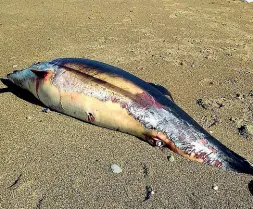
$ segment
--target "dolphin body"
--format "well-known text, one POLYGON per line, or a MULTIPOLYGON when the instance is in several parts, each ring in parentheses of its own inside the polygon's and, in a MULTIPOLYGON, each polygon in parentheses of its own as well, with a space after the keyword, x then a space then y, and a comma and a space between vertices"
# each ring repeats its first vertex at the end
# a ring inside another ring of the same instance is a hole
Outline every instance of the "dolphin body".
POLYGON ((8 74, 7 78, 18 86, 29 91, 46 106, 52 109, 65 114, 96 125, 123 132, 136 136, 146 141, 155 146, 165 146, 177 153, 192 160, 229 170, 242 173, 253 174, 253 167, 247 160, 229 149, 213 137, 170 99, 165 95, 166 91, 153 84, 152 85, 125 71, 110 65, 92 60, 77 58, 61 58, 50 61, 34 63, 31 67, 8 74))

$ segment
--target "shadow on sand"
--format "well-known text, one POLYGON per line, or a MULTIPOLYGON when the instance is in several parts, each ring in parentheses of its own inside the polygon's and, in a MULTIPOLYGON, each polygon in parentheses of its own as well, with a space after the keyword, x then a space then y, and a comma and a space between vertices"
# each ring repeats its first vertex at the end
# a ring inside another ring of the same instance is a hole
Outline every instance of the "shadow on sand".
POLYGON ((38 105, 42 107, 44 107, 44 105, 32 95, 32 93, 17 86, 10 81, 6 79, 2 79, 2 78, 0 79, 3 84, 7 86, 7 88, 0 88, 0 94, 8 92, 14 93, 13 94, 21 99, 22 99, 33 104, 38 105))
POLYGON ((251 180, 248 185, 248 188, 252 196, 253 196, 253 180, 251 180))

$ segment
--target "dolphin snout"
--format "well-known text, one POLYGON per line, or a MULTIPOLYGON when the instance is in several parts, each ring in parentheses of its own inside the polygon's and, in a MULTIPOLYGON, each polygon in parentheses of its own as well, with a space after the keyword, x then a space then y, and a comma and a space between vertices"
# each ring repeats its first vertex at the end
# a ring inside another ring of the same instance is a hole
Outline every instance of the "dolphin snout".
POLYGON ((11 81, 14 82, 14 80, 17 80, 18 76, 18 74, 19 70, 14 70, 13 72, 6 75, 5 78, 6 78, 11 81))
POLYGON ((6 75, 7 78, 9 78, 15 74, 21 71, 19 70, 14 70, 13 72, 6 75))
POLYGON ((12 73, 10 73, 6 75, 6 78, 8 78, 14 74, 12 73))

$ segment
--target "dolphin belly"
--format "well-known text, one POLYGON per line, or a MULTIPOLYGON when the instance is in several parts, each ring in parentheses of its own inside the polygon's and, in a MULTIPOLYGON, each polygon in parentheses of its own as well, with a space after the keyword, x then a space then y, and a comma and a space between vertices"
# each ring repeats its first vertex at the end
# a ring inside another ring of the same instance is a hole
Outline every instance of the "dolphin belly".
POLYGON ((65 114, 95 125, 115 130, 131 134, 141 138, 144 138, 145 129, 143 125, 133 117, 129 115, 127 110, 121 107, 120 103, 115 103, 111 101, 101 101, 95 98, 81 93, 71 92, 61 92, 61 104, 62 112, 65 114))

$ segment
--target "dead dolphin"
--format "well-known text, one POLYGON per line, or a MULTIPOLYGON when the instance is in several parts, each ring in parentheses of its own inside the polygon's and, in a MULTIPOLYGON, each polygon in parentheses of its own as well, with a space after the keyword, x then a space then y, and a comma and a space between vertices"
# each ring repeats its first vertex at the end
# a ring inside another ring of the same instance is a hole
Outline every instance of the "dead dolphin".
POLYGON ((168 147, 175 152, 192 160, 229 170, 250 174, 253 174, 253 168, 249 162, 245 159, 229 149, 213 137, 170 99, 165 95, 166 91, 153 84, 150 84, 123 70, 103 63, 91 60, 79 58, 61 58, 53 60, 34 64, 28 68, 8 74, 7 78, 15 84, 29 91, 46 106, 57 111, 96 125, 124 132, 138 137, 154 145, 163 145, 168 147))

